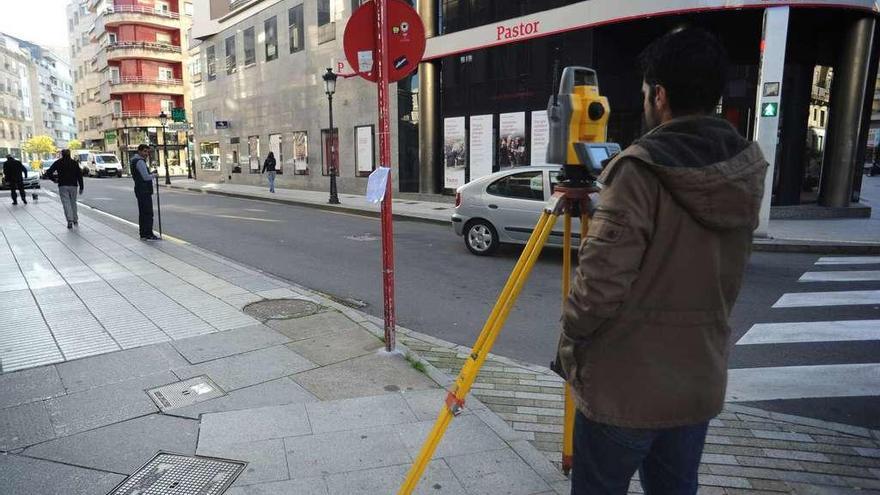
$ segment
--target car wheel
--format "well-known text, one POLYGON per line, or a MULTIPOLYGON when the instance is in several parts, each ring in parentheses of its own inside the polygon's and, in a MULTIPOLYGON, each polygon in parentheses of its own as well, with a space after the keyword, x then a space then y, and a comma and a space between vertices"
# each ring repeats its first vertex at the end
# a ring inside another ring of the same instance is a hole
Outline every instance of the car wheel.
POLYGON ((480 256, 487 256, 493 254, 497 249, 500 243, 497 232, 493 226, 488 221, 482 220, 476 220, 469 223, 466 228, 464 234, 464 239, 466 246, 471 253, 480 256))

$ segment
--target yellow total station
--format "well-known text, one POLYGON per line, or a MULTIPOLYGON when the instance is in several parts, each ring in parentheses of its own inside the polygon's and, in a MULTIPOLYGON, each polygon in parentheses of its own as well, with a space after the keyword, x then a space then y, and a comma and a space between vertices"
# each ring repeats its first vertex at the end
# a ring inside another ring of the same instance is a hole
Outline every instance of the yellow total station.
POLYGON ((604 143, 607 139, 607 126, 610 110, 608 99, 600 95, 597 74, 592 68, 571 66, 565 68, 560 79, 558 93, 552 96, 548 108, 548 115, 550 122, 550 135, 547 162, 568 166, 584 166, 590 169, 586 172, 591 175, 598 173, 595 160, 590 156, 588 143, 604 143))

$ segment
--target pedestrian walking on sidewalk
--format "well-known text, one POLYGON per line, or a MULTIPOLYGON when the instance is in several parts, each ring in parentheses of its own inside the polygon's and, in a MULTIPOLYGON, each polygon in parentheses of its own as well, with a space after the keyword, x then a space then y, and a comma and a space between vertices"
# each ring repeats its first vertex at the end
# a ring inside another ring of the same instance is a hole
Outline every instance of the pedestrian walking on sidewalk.
POLYGON ((134 181, 134 190, 137 201, 139 215, 138 218, 140 239, 148 241, 152 241, 160 239, 153 233, 153 205, 152 201, 153 185, 156 174, 149 171, 147 160, 150 158, 150 147, 145 144, 140 144, 137 149, 137 153, 130 159, 130 172, 131 176, 134 181))
POLYGON ((614 158, 598 178, 604 187, 579 256, 577 272, 563 310, 558 362, 572 389, 576 408, 572 494, 625 494, 636 470, 646 493, 696 494, 698 485, 698 471, 709 420, 721 412, 725 398, 730 330, 727 319, 737 298, 758 220, 767 164, 757 144, 746 141, 730 123, 713 116, 726 80, 726 53, 717 39, 706 31, 688 28, 667 34, 650 44, 641 56, 644 115, 649 132, 614 158))
POLYGON ((4 175, 3 180, 8 184, 10 188, 13 205, 17 205, 17 192, 20 193, 23 203, 27 204, 26 195, 24 189, 24 179, 28 174, 27 168, 19 161, 11 155, 7 155, 4 163, 3 170, 4 175))
POLYGON ((61 158, 55 161, 49 169, 46 175, 51 176, 57 172, 58 176, 58 192, 64 211, 67 222, 67 228, 71 229, 74 225, 78 225, 77 200, 78 193, 82 195, 84 188, 84 184, 82 174, 82 170, 78 162, 72 159, 69 149, 63 149, 61 158))
POLYGON ((269 153, 263 165, 262 172, 267 174, 267 176, 269 183, 269 193, 275 193, 275 188, 274 186, 276 174, 276 162, 273 151, 269 153))

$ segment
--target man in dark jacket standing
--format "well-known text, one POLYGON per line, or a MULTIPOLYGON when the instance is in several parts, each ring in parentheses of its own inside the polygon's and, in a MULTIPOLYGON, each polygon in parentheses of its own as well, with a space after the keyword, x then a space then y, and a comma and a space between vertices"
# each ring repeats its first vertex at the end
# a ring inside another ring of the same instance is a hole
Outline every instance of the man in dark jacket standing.
POLYGON ((17 191, 20 193, 23 203, 27 204, 26 194, 24 190, 23 179, 27 177, 28 172, 25 166, 11 155, 7 155, 3 168, 4 180, 10 187, 13 205, 17 205, 17 191))
POLYGON ((54 162, 46 174, 50 176, 57 172, 58 174, 58 193, 63 206, 65 215, 67 222, 67 228, 71 229, 74 225, 78 225, 77 200, 77 188, 80 195, 83 193, 84 186, 82 174, 82 170, 78 162, 72 159, 69 148, 62 150, 62 157, 54 162))
POLYGON ((580 248, 578 270, 563 312, 559 360, 577 404, 572 494, 625 494, 636 469, 646 493, 696 494, 698 469, 709 420, 722 410, 726 390, 729 329, 727 320, 738 294, 760 208, 766 164, 757 144, 748 142, 726 121, 712 117, 726 81, 726 54, 715 37, 699 29, 684 29, 669 34, 652 43, 642 55, 644 110, 648 133, 612 160, 598 179, 604 186, 585 241, 580 248))
POLYGON ((138 145, 137 154, 132 157, 130 163, 130 172, 131 176, 134 181, 134 190, 137 200, 139 215, 139 231, 141 240, 154 241, 160 239, 153 233, 153 209, 152 202, 153 182, 156 176, 150 172, 147 165, 147 160, 150 155, 150 150, 149 146, 145 144, 138 145))

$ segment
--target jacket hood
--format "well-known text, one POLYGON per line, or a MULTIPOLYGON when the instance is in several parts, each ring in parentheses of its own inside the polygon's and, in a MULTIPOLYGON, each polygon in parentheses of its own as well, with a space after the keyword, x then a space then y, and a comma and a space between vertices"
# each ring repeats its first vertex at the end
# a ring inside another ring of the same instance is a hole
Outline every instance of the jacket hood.
POLYGON ((677 118, 657 127, 625 150, 613 160, 600 180, 607 182, 612 179, 613 163, 625 157, 633 158, 647 165, 679 204, 702 225, 715 230, 724 230, 748 227, 753 229, 757 226, 767 164, 757 144, 744 139, 732 125, 722 119, 701 116, 677 118))

